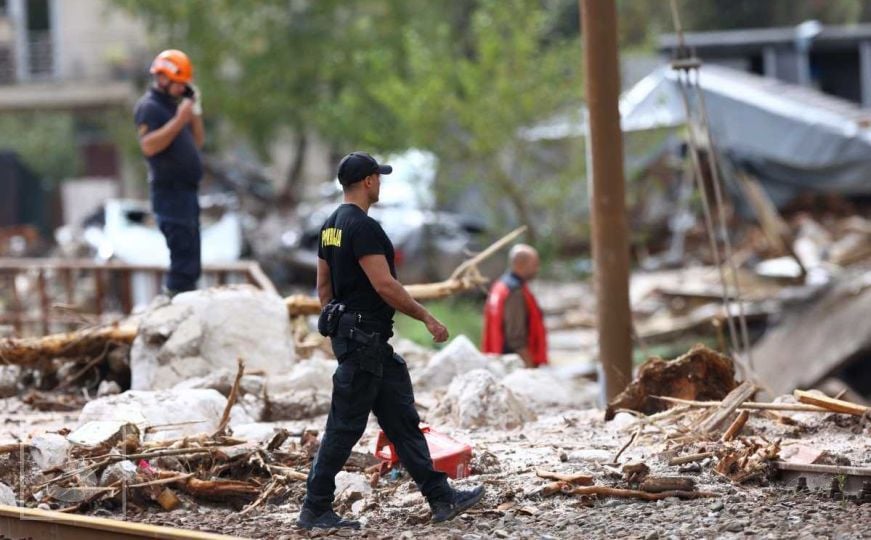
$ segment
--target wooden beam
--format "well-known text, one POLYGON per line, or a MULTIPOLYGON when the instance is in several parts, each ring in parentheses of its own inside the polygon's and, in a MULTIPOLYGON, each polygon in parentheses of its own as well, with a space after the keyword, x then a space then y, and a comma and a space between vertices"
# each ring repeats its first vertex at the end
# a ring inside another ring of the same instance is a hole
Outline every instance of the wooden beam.
POLYGON ((33 366, 44 360, 49 360, 53 358, 70 358, 96 356, 102 352, 107 342, 132 343, 137 333, 138 327, 134 325, 114 325, 87 329, 78 331, 51 335, 39 338, 10 338, 0 339, 0 362, 16 365, 33 366))
POLYGON ((744 381, 727 395, 718 407, 706 418, 700 423, 699 430, 703 433, 708 433, 713 431, 729 417, 737 408, 754 394, 756 390, 755 385, 749 381, 744 381))
POLYGON ((830 474, 837 475, 858 476, 871 478, 871 467, 840 466, 836 465, 808 464, 793 463, 782 461, 773 461, 774 466, 779 470, 801 472, 830 474))
POLYGON ((173 540, 229 540, 233 537, 196 531, 157 526, 139 523, 41 510, 0 505, 0 537, 11 538, 62 538, 66 540, 109 540, 150 538, 163 538, 173 540))
POLYGON ((868 413, 871 408, 846 401, 832 398, 801 390, 794 390, 794 397, 800 402, 817 406, 827 410, 827 411, 853 415, 862 416, 868 413))

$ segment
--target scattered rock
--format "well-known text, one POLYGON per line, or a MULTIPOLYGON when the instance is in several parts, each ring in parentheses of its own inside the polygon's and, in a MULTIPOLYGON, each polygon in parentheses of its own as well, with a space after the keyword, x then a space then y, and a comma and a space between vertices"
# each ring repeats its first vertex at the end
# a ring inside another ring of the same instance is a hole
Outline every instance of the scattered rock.
POLYGON ((558 406, 568 408, 579 408, 583 406, 595 406, 596 391, 595 384, 590 383, 587 387, 592 388, 592 392, 584 392, 584 388, 569 378, 561 377, 553 370, 545 367, 536 369, 525 368, 514 371, 499 381, 507 387, 517 396, 533 406, 558 406))
POLYGON ((263 414, 262 419, 267 422, 300 420, 314 417, 329 412, 331 400, 331 396, 329 392, 331 385, 326 390, 287 392, 268 396, 263 414))
POLYGON ((67 436, 67 440, 74 445, 92 448, 110 448, 123 439, 128 439, 134 448, 139 445, 140 437, 140 430, 136 425, 125 421, 90 421, 79 427, 67 436))
MULTIPOLYGON (((204 432, 211 433, 217 429, 227 401, 220 393, 211 389, 194 389, 190 390, 166 390, 155 392, 131 390, 119 395, 100 398, 85 405, 79 417, 79 426, 91 421, 112 420, 135 423, 143 433, 147 427, 172 425, 170 429, 162 429, 146 435, 146 440, 164 440, 193 435, 204 432)), ((231 426, 254 421, 237 406, 232 409, 231 426)))
POLYGON ((414 386, 422 388, 436 388, 449 385, 457 375, 467 373, 473 370, 482 369, 492 371, 500 378, 505 375, 505 369, 501 362, 496 361, 481 353, 475 345, 466 336, 461 334, 455 338, 446 346, 432 356, 425 368, 416 372, 414 386))
POLYGON ((433 353, 431 349, 422 346, 410 340, 395 335, 390 339, 390 343, 393 348, 395 353, 401 356, 406 362, 410 369, 418 367, 422 367, 426 365, 433 353))
POLYGON ((264 442, 269 440, 274 436, 278 429, 274 424, 267 423, 255 422, 256 423, 243 424, 237 425, 233 427, 233 437, 249 441, 253 441, 264 442))
POLYGON ((471 466, 472 474, 496 474, 502 471, 498 458, 492 452, 483 451, 473 455, 471 466))
POLYGON ((106 487, 117 482, 124 483, 135 483, 137 470, 136 465, 131 461, 125 460, 107 466, 100 477, 100 486, 106 487))
POLYGON ((70 443, 63 436, 52 433, 46 433, 34 437, 28 444, 32 446, 31 455, 36 465, 42 470, 46 470, 61 466, 67 461, 67 453, 70 447, 70 443))
POLYGON ((212 389, 217 391, 224 396, 228 397, 233 385, 236 375, 237 369, 220 368, 200 377, 192 377, 184 380, 173 386, 173 390, 202 389, 212 389))
POLYGON ((10 487, 3 483, 0 483, 0 505, 13 506, 17 506, 17 502, 14 491, 10 487))
POLYGON ((367 477, 361 474, 344 471, 340 471, 337 475, 335 481, 336 488, 334 494, 338 503, 353 503, 362 499, 367 496, 372 494, 373 490, 367 477))
POLYGON ((743 531, 747 524, 747 522, 743 520, 733 520, 727 522, 721 529, 722 531, 738 533, 743 531))
POLYGON ((610 463, 613 457, 613 453, 605 450, 591 449, 583 449, 574 451, 568 454, 567 461, 572 462, 610 463))
POLYGON ((237 358, 244 358, 248 370, 261 370, 268 374, 279 374, 287 371, 293 363, 292 337, 285 304, 278 295, 267 293, 250 286, 232 286, 190 292, 177 295, 170 303, 156 302, 143 314, 138 333, 131 350, 131 387, 135 390, 171 388, 185 379, 205 376, 223 368, 235 375, 237 358))
POLYGON ((100 382, 97 391, 97 397, 103 397, 111 395, 115 395, 120 394, 122 390, 120 386, 117 382, 108 380, 104 380, 100 382))
POLYGON ((16 365, 0 365, 0 398, 4 398, 16 395, 18 392, 18 380, 21 374, 21 367, 16 365))
POLYGON ((489 426, 510 429, 521 426, 528 421, 535 420, 535 414, 505 386, 499 383, 490 371, 479 369, 460 375, 451 383, 445 396, 433 412, 434 416, 444 418, 463 428, 473 428, 489 426))
POLYGON ((268 395, 291 392, 312 391, 329 391, 332 387, 332 376, 336 369, 337 365, 336 361, 332 359, 321 359, 313 358, 298 363, 285 373, 269 377, 266 383, 268 395))

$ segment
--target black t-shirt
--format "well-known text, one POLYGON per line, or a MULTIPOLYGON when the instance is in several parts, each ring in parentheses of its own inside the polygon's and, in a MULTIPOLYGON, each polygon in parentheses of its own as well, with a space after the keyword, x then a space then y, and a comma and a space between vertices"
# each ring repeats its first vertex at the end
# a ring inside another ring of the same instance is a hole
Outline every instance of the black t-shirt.
MULTIPOLYGON (((146 159, 148 163, 150 181, 153 194, 169 190, 196 190, 203 173, 199 150, 196 145, 191 126, 189 123, 178 134, 166 149, 146 159)), ((174 97, 151 87, 138 101, 134 110, 134 120, 138 131, 140 125, 146 125, 149 132, 159 129, 172 119, 176 113, 178 105, 174 97)))
POLYGON ((334 298, 347 306, 349 310, 362 313, 364 317, 380 324, 390 325, 395 311, 376 292, 359 263, 359 259, 364 256, 381 254, 385 256, 392 276, 396 277, 393 246, 380 224, 354 204, 341 204, 329 217, 321 229, 319 243, 318 256, 326 261, 329 266, 334 298))

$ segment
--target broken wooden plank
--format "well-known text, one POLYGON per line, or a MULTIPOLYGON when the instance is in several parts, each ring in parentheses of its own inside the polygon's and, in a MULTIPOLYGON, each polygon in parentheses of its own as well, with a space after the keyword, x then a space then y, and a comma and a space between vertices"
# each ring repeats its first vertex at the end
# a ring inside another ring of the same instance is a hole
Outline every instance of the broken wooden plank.
POLYGON ((749 417, 749 411, 743 410, 727 429, 721 438, 721 441, 726 442, 733 440, 738 433, 742 430, 749 417))
POLYGON ((846 401, 832 398, 822 395, 810 392, 799 390, 795 390, 793 394, 796 399, 800 402, 817 406, 832 412, 847 414, 858 416, 862 416, 871 411, 871 408, 846 401))
POLYGON ((778 325, 767 332, 752 349, 756 375, 775 393, 769 397, 792 392, 795 388, 814 387, 834 373, 857 364, 871 345, 871 317, 867 316, 871 308, 871 283, 867 281, 866 273, 849 271, 838 277, 831 286, 810 301, 785 307, 782 318, 778 325))
POLYGON ((570 474, 547 471, 540 469, 536 469, 536 475, 541 478, 571 483, 572 484, 585 486, 592 485, 594 481, 593 477, 589 475, 578 473, 572 473, 570 474))
POLYGON ((739 406, 753 395, 756 391, 755 385, 749 381, 744 381, 726 396, 716 410, 715 410, 699 424, 699 431, 703 433, 709 433, 713 431, 729 417, 739 406))
POLYGON ((771 462, 778 470, 814 473, 820 473, 837 475, 858 476, 871 478, 871 467, 842 466, 838 465, 806 464, 794 463, 779 460, 771 462))

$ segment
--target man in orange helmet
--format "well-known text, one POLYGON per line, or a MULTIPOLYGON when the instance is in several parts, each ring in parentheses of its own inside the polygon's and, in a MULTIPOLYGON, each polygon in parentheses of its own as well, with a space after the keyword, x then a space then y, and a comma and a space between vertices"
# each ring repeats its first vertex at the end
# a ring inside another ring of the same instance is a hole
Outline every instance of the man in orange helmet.
POLYGON ((166 277, 165 292, 171 296, 181 292, 195 289, 201 270, 198 188, 202 173, 202 164, 199 151, 205 139, 200 94, 192 84, 193 70, 191 62, 183 52, 171 49, 161 52, 154 60, 150 69, 153 79, 152 85, 136 104, 134 118, 137 127, 140 147, 148 165, 151 202, 160 230, 165 237, 170 253, 170 267, 166 277))

